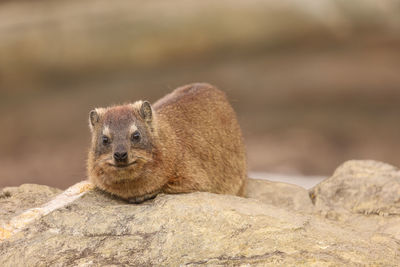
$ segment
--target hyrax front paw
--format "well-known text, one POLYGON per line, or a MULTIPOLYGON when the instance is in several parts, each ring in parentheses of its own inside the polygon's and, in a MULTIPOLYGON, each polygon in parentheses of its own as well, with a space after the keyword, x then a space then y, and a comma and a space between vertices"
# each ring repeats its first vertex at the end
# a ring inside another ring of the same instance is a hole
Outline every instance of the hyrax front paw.
POLYGON ((139 204, 147 200, 154 199, 157 195, 158 194, 156 191, 155 193, 151 193, 136 197, 135 197, 128 199, 128 202, 132 204, 139 204))

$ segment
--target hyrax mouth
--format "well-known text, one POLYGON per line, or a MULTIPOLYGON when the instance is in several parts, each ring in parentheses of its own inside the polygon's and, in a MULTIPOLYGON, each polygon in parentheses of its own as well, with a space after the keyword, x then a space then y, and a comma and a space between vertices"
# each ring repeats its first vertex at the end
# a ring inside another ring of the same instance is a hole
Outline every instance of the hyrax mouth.
POLYGON ((135 161, 133 161, 129 163, 125 164, 120 164, 122 163, 116 164, 108 163, 108 165, 116 168, 120 168, 121 169, 126 168, 133 165, 137 163, 136 159, 135 161))

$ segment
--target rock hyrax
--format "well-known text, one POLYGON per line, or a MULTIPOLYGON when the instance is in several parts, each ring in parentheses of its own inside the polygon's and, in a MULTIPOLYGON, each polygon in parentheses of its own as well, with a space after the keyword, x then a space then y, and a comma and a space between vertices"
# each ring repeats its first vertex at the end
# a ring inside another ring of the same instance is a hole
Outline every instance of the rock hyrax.
POLYGON ((146 101, 139 101, 132 104, 102 108, 98 108, 90 112, 89 119, 89 124, 92 134, 91 147, 88 156, 87 170, 90 181, 99 188, 129 201, 138 203, 155 196, 159 193, 184 193, 198 191, 244 196, 247 176, 246 155, 241 132, 236 116, 224 93, 211 85, 203 83, 197 83, 178 88, 152 105, 146 101))

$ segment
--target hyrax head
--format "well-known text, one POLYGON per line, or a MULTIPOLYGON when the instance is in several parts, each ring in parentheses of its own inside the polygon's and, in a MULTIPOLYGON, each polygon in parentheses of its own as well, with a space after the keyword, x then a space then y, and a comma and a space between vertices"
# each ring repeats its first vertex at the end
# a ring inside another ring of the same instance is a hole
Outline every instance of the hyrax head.
POLYGON ((137 103, 106 108, 98 108, 90 112, 89 117, 89 124, 92 134, 92 139, 88 165, 90 174, 96 176, 91 178, 97 178, 106 183, 112 183, 127 179, 133 179, 139 176, 142 171, 145 164, 152 161, 153 157, 154 121, 154 115, 151 105, 146 101, 138 101, 137 103))

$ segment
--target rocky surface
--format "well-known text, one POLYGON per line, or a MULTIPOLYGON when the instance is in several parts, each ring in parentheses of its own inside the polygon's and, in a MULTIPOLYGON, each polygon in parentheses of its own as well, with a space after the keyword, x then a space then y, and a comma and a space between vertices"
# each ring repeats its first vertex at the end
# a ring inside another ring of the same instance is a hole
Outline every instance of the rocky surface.
POLYGON ((256 180, 249 181, 249 198, 201 193, 174 195, 160 195, 156 199, 137 205, 129 204, 96 190, 91 190, 79 199, 38 219, 19 232, 0 242, 0 266, 40 266, 55 265, 59 266, 136 265, 142 266, 155 265, 169 266, 226 265, 235 266, 248 264, 255 265, 313 266, 330 265, 354 266, 358 265, 395 266, 400 262, 399 214, 400 172, 392 166, 371 161, 353 161, 344 164, 329 178, 309 191, 292 185, 256 180))
POLYGON ((0 190, 0 223, 10 220, 14 216, 19 214, 28 209, 42 205, 47 202, 53 197, 62 191, 58 189, 42 185, 29 184, 25 184, 18 187, 6 187, 0 190))
POLYGON ((313 211, 314 207, 310 198, 307 190, 299 186, 291 184, 278 182, 273 182, 264 180, 256 179, 249 179, 248 186, 248 192, 247 197, 257 199, 267 204, 301 212, 309 212, 313 211))
POLYGON ((316 213, 334 221, 343 223, 350 226, 356 231, 369 232, 372 237, 375 233, 388 234, 400 241, 400 171, 396 168, 388 164, 374 161, 349 161, 339 167, 331 177, 325 180, 310 190, 310 196, 315 206, 316 213))
POLYGON ((325 180, 311 190, 311 196, 316 208, 323 210, 336 210, 345 211, 357 214, 398 215, 400 215, 400 171, 396 168, 390 165, 384 163, 372 161, 349 161, 339 167, 331 177, 325 180))

